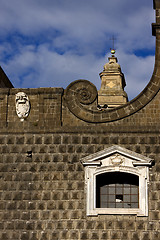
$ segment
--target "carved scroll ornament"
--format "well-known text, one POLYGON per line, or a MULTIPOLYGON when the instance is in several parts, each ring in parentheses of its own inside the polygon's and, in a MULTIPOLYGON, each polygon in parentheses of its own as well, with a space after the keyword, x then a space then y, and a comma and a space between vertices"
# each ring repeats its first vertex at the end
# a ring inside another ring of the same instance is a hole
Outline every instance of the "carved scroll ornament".
POLYGON ((129 102, 121 106, 115 108, 99 110, 97 106, 98 98, 98 93, 96 87, 92 83, 87 80, 78 80, 73 82, 69 85, 65 91, 64 99, 69 110, 78 118, 84 121, 94 123, 103 123, 115 121, 129 116, 135 113, 144 107, 152 100, 159 90, 160 86, 160 82, 158 77, 156 74, 157 69, 155 68, 153 75, 149 83, 143 91, 135 98, 129 102))

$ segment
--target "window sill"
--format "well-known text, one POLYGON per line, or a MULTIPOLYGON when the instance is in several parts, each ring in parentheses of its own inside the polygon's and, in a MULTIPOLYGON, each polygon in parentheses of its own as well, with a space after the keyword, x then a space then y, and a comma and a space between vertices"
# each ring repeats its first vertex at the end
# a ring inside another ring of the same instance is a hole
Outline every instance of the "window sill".
POLYGON ((126 208, 127 209, 121 208, 95 208, 94 210, 90 211, 90 213, 86 215, 91 216, 106 215, 132 215, 143 216, 143 217, 145 216, 139 208, 134 208, 130 209, 126 208))

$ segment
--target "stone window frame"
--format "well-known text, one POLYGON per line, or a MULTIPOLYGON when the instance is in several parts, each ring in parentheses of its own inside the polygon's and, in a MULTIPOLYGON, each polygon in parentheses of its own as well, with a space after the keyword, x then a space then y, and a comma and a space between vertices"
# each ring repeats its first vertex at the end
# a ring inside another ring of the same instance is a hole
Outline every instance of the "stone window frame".
POLYGON ((85 179, 86 201, 86 212, 87 216, 96 216, 102 214, 126 214, 131 215, 133 214, 139 216, 148 216, 148 194, 149 172, 149 167, 153 166, 152 165, 153 161, 154 160, 147 157, 116 145, 109 148, 107 148, 101 151, 81 159, 81 161, 85 169, 85 179), (96 208, 96 176, 104 173, 108 173, 111 172, 122 172, 137 175, 139 178, 139 208, 96 208))

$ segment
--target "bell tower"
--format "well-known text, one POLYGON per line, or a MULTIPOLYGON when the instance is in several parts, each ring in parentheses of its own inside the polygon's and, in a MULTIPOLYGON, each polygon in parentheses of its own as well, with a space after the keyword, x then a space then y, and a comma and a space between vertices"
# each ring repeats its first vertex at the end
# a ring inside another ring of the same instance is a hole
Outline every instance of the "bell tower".
POLYGON ((104 65, 104 70, 99 74, 101 79, 101 87, 99 91, 98 92, 98 104, 101 106, 107 105, 109 107, 107 108, 112 108, 120 106, 128 102, 128 97, 125 91, 124 90, 125 85, 126 87, 125 77, 124 79, 124 74, 122 73, 120 65, 118 63, 117 57, 115 57, 115 51, 113 48, 111 51, 111 57, 108 58, 109 62, 104 65))

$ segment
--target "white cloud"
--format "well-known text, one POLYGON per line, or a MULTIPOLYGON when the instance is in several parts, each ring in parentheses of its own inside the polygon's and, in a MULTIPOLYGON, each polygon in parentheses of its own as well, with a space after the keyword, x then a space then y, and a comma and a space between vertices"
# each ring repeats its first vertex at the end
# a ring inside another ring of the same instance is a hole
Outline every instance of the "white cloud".
MULTIPOLYGON (((101 81, 100 82, 99 74, 103 69, 104 62, 107 62, 107 56, 98 58, 94 55, 88 54, 89 55, 79 56, 72 54, 68 53, 61 55, 57 53, 53 52, 48 49, 48 45, 43 44, 37 48, 33 46, 27 46, 21 53, 17 55, 6 64, 8 65, 4 65, 4 69, 8 69, 8 72, 11 80, 15 86, 24 87, 66 87, 71 82, 78 79, 85 79, 89 80, 94 83, 99 90, 101 81)), ((125 73, 126 83, 127 83, 126 90, 130 98, 130 99, 137 95, 145 86, 149 81, 153 70, 154 64, 154 57, 150 56, 146 57, 147 58, 138 57, 132 54, 126 54, 119 50, 118 59, 120 64, 123 72, 125 73)))
POLYGON ((126 78, 127 85, 126 90, 131 98, 138 94, 142 90, 149 80, 153 70, 154 57, 146 53, 146 57, 137 57, 134 52, 143 49, 152 53, 155 39, 151 35, 151 23, 154 22, 154 11, 152 8, 152 0, 148 1, 144 0, 114 0, 110 1, 102 0, 44 0, 14 0, 14 5, 12 0, 1 0, 0 17, 0 58, 1 64, 5 71, 9 76, 15 87, 66 87, 71 81, 82 78, 90 80, 99 88, 100 82, 98 74, 102 71, 104 64, 108 58, 103 56, 108 52, 111 46, 110 38, 114 33, 117 38, 116 44, 119 61, 126 78))
POLYGON ((138 95, 145 87, 150 80, 153 72, 154 66, 154 56, 148 56, 143 58, 141 57, 137 57, 136 55, 132 54, 126 54, 122 52, 118 54, 120 55, 120 62, 122 69, 123 73, 124 71, 126 82, 126 86, 125 90, 128 94, 130 100, 134 97, 138 95))

